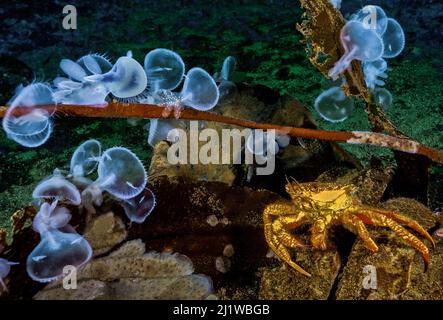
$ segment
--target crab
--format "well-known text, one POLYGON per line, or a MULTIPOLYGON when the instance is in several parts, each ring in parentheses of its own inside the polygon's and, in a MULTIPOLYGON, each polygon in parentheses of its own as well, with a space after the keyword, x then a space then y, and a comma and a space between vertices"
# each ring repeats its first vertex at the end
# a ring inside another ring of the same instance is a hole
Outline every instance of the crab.
POLYGON ((303 225, 311 225, 311 243, 313 248, 324 250, 328 247, 326 241, 328 229, 333 225, 342 225, 362 239, 366 248, 373 252, 377 252, 378 248, 365 225, 370 225, 389 228, 398 236, 422 254, 426 270, 429 264, 429 249, 421 240, 408 231, 405 227, 413 230, 426 239, 435 247, 435 243, 427 231, 417 222, 399 213, 365 205, 360 201, 356 195, 357 188, 353 185, 340 185, 333 183, 323 183, 319 182, 301 183, 294 181, 288 181, 285 188, 292 201, 280 201, 267 205, 263 214, 265 239, 272 251, 292 268, 306 276, 312 276, 296 263, 292 259, 288 248, 302 248, 308 246, 290 232, 303 225))

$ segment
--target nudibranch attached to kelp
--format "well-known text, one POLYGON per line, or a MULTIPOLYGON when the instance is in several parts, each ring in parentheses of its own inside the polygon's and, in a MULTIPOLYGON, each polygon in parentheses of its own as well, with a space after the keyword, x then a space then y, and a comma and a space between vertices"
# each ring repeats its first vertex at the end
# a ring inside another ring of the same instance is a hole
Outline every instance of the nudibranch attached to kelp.
POLYGON ((32 195, 34 199, 53 200, 68 203, 74 205, 80 205, 81 201, 80 193, 76 186, 63 177, 60 173, 56 171, 54 175, 42 181, 38 184, 34 190, 32 195))
POLYGON ((136 60, 132 58, 132 53, 128 52, 127 56, 120 57, 110 71, 104 74, 97 74, 85 77, 84 79, 91 82, 103 84, 115 97, 123 99, 133 98, 143 93, 147 87, 147 77, 143 68, 136 60))
MULTIPOLYGON (((110 95, 120 102, 157 104, 165 107, 163 117, 168 117, 173 110, 175 117, 179 118, 183 108, 187 107, 207 111, 215 107, 219 100, 219 89, 213 78, 204 70, 200 68, 193 68, 184 76, 185 66, 181 57, 176 53, 167 49, 154 49, 145 56, 144 68, 134 59, 130 50, 126 56, 120 57, 114 65, 104 56, 97 54, 90 54, 83 56, 76 61, 64 58, 60 63, 60 68, 65 73, 65 77, 58 77, 53 80, 53 88, 46 84, 40 83, 34 83, 24 88, 20 86, 4 116, 3 127, 9 138, 26 147, 36 147, 45 143, 50 137, 53 127, 51 116, 56 110, 56 105, 85 105, 97 107, 107 107, 110 95), (181 92, 172 92, 178 85, 185 79, 181 92)), ((228 57, 221 72, 227 77, 232 70, 234 62, 233 57, 228 57)))
MULTIPOLYGON (((155 207, 155 196, 146 186, 148 179, 146 171, 140 159, 132 152, 128 149, 121 147, 115 147, 106 150, 99 156, 91 155, 90 160, 98 162, 97 170, 98 178, 94 181, 89 180, 85 175, 81 181, 73 177, 75 183, 80 184, 82 189, 81 196, 81 204, 89 213, 95 213, 95 206, 100 206, 103 201, 103 192, 107 192, 122 205, 131 221, 138 223, 142 223, 155 207)), ((94 140, 88 140, 78 148, 90 144, 95 144, 95 153, 98 153, 98 149, 99 142, 94 140)))
POLYGON ((28 275, 34 280, 40 282, 50 282, 61 278, 66 273, 65 269, 67 266, 79 269, 86 265, 92 257, 92 249, 88 242, 80 235, 74 232, 63 232, 59 230, 51 230, 40 234, 41 240, 28 257, 26 267, 28 275))
POLYGON ((332 87, 320 94, 315 101, 314 105, 316 110, 321 117, 326 120, 330 122, 341 122, 347 119, 354 109, 354 104, 352 99, 346 96, 341 87, 332 87))
POLYGON ((74 177, 84 177, 94 172, 98 165, 98 161, 102 154, 101 145, 98 141, 94 139, 90 139, 79 146, 75 151, 71 158, 70 167, 70 174, 74 177))
POLYGON ((217 85, 213 78, 204 70, 200 68, 192 68, 186 75, 182 90, 178 95, 167 95, 163 102, 161 98, 163 95, 158 95, 160 99, 159 103, 165 106, 163 117, 168 117, 173 110, 176 118, 180 118, 181 111, 184 107, 188 107, 202 111, 207 111, 212 109, 217 105, 219 98, 219 90, 217 85))
POLYGON ((387 63, 384 59, 380 59, 370 62, 363 62, 363 70, 366 84, 368 88, 373 90, 377 86, 384 86, 385 82, 381 79, 385 79, 388 77, 386 73, 388 68, 387 63))
POLYGON ((374 101, 375 99, 376 104, 386 109, 392 106, 393 100, 392 94, 387 89, 383 88, 377 88, 373 91, 374 97, 374 101))
POLYGON ((361 9, 351 16, 350 20, 358 21, 364 24, 367 29, 371 29, 375 31, 381 37, 385 32, 387 28, 388 22, 388 18, 384 10, 380 6, 372 5, 366 5, 361 9))
POLYGON ((184 78, 185 69, 185 65, 181 57, 176 53, 167 49, 160 48, 151 51, 145 56, 144 67, 147 76, 150 92, 156 92, 159 90, 172 90, 176 89, 184 78))
POLYGON ((220 73, 216 73, 214 76, 214 80, 218 83, 219 95, 219 99, 218 104, 222 105, 230 103, 235 97, 237 93, 237 87, 234 82, 230 81, 231 77, 234 72, 236 68, 236 61, 234 57, 228 56, 224 61, 220 73))
POLYGON ((394 58, 398 56, 403 50, 405 46, 405 35, 403 30, 400 24, 395 20, 391 18, 388 18, 387 29, 383 35, 384 49, 385 47, 383 57, 386 58, 394 58))
POLYGON ((350 21, 342 28, 340 37, 345 53, 341 58, 329 72, 330 76, 335 79, 349 67, 352 59, 361 60, 366 84, 369 89, 374 90, 376 86, 382 86, 386 83, 381 79, 387 79, 387 62, 383 59, 389 59, 398 56, 404 48, 405 44, 405 37, 403 29, 395 19, 389 18, 381 7, 373 5, 367 5, 358 11, 350 17, 350 21))
POLYGON ((340 36, 341 42, 345 51, 343 55, 340 59, 329 72, 330 77, 335 80, 339 77, 339 75, 349 68, 353 60, 359 60, 363 62, 369 62, 377 60, 383 56, 384 46, 382 39, 374 30, 366 28, 363 22, 353 20, 346 23, 346 25, 342 28, 340 36))
POLYGON ((23 146, 32 148, 37 147, 45 143, 51 135, 53 128, 51 114, 45 109, 40 106, 45 105, 51 105, 55 104, 53 97, 53 92, 49 86, 43 83, 34 83, 28 86, 17 88, 16 94, 12 99, 6 112, 2 122, 3 128, 9 138, 23 146))
POLYGON ((89 54, 78 59, 77 62, 67 59, 63 59, 60 63, 60 69, 70 78, 58 77, 53 81, 54 85, 57 89, 54 95, 54 99, 59 103, 65 104, 92 105, 97 105, 101 106, 106 104, 106 98, 109 94, 109 90, 102 82, 96 82, 86 81, 86 76, 98 75, 109 71, 112 67, 112 65, 106 57, 96 54, 89 54))
POLYGON ((98 178, 95 183, 99 185, 101 189, 120 199, 129 199, 134 197, 140 193, 145 187, 147 183, 147 173, 142 163, 135 154, 128 149, 121 147, 116 147, 105 150, 99 161, 97 170, 98 174, 98 178))

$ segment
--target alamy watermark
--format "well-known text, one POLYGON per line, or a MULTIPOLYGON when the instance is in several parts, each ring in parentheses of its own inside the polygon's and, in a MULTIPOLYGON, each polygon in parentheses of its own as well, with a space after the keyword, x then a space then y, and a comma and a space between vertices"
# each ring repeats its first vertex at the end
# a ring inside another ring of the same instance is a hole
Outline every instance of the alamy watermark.
POLYGON ((366 29, 376 30, 378 21, 376 20, 378 19, 377 8, 376 6, 368 5, 363 8, 362 11, 366 15, 363 19, 362 23, 366 29))
POLYGON ((74 266, 70 265, 66 265, 63 269, 63 278, 62 285, 65 290, 73 290, 77 289, 77 268, 74 266))
POLYGON ((63 9, 62 13, 67 16, 63 17, 62 25, 65 30, 76 30, 77 28, 77 10, 75 6, 71 5, 66 5, 63 9))
POLYGON ((171 130, 168 135, 168 140, 174 143, 169 148, 167 154, 168 162, 173 165, 182 164, 201 164, 206 165, 213 164, 217 165, 222 164, 257 164, 256 175, 271 175, 275 169, 275 154, 276 134, 275 130, 267 130, 265 133, 263 130, 239 129, 221 129, 221 138, 218 130, 208 128, 200 130, 198 121, 190 121, 189 132, 179 128, 171 130), (248 148, 243 148, 243 146, 251 135, 253 135, 253 151, 248 148))
POLYGON ((375 266, 371 265, 365 265, 363 269, 363 274, 365 274, 365 276, 362 283, 363 288, 369 290, 369 289, 373 289, 373 290, 377 289, 377 271, 375 266))

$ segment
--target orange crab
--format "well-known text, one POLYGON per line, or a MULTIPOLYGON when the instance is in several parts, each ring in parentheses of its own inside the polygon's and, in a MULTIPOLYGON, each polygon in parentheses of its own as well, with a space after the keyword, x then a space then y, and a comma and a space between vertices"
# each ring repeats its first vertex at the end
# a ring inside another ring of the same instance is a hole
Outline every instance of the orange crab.
POLYGON ((265 238, 271 249, 284 261, 297 271, 307 276, 312 276, 293 261, 287 248, 307 247, 290 232, 304 224, 311 224, 311 243, 314 248, 325 250, 327 231, 330 226, 340 224, 356 234, 363 240, 366 247, 373 252, 377 252, 378 248, 367 229, 365 224, 390 228, 401 238, 408 243, 422 254, 426 269, 429 263, 429 250, 427 246, 403 226, 410 228, 428 240, 435 248, 435 244, 429 233, 415 221, 398 213, 364 205, 355 195, 356 187, 352 185, 337 185, 333 183, 323 183, 317 182, 307 183, 287 182, 286 191, 291 196, 291 201, 281 201, 267 205, 263 213, 265 238))

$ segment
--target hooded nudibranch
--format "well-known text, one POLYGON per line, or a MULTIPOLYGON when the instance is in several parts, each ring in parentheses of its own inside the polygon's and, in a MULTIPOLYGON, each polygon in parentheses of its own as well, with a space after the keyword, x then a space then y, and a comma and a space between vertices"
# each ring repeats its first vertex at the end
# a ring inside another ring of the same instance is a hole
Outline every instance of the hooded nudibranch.
POLYGON ((78 269, 84 266, 92 257, 92 249, 88 242, 80 235, 74 232, 69 233, 58 230, 50 230, 40 234, 41 240, 28 257, 26 265, 27 273, 33 280, 46 283, 59 279, 64 275, 65 267, 71 266, 78 269))
POLYGON ((384 50, 384 45, 380 36, 373 30, 365 28, 364 24, 358 21, 353 20, 346 23, 346 24, 341 31, 340 38, 345 52, 341 58, 336 62, 333 68, 329 71, 329 75, 332 79, 336 80, 340 74, 350 67, 352 60, 356 59, 365 62, 369 62, 374 61, 382 57, 384 50))
POLYGON ((32 194, 33 198, 50 200, 54 199, 61 202, 66 202, 75 205, 80 205, 81 201, 80 193, 76 186, 67 180, 60 174, 55 174, 49 178, 44 180, 37 185, 32 194))
POLYGON ((12 265, 17 265, 19 264, 15 262, 11 262, 5 259, 1 258, 0 259, 0 292, 2 291, 6 292, 8 291, 5 282, 4 284, 4 280, 8 275, 10 271, 12 265))
POLYGON ((165 140, 173 143, 177 141, 178 137, 173 130, 177 128, 181 128, 185 127, 185 123, 181 120, 165 119, 150 119, 150 123, 148 137, 148 144, 153 147, 159 142, 165 140))
POLYGON ((124 201, 122 203, 125 213, 132 223, 133 222, 139 224, 143 223, 146 219, 151 213, 155 207, 156 203, 156 199, 154 193, 150 189, 146 188, 145 190, 135 197, 124 201))
POLYGON ((381 37, 385 32, 387 28, 388 20, 387 16, 385 12, 381 7, 374 5, 366 5, 356 13, 352 15, 350 20, 355 20, 363 23, 366 29, 371 29, 375 31, 381 37))
POLYGON ((388 77, 386 73, 387 69, 387 62, 383 59, 379 59, 372 62, 363 62, 363 70, 366 84, 368 88, 373 89, 377 86, 382 86, 386 83, 379 78, 385 79, 388 77))
POLYGON ((220 74, 221 80, 230 80, 231 76, 234 72, 236 68, 236 61, 234 57, 230 56, 229 56, 224 60, 220 74))
POLYGON ((222 105, 225 104, 231 103, 234 99, 237 93, 237 87, 234 82, 230 81, 231 75, 235 71, 236 65, 236 61, 234 57, 229 56, 224 60, 221 72, 214 75, 214 79, 219 83, 218 87, 219 91, 219 99, 218 104, 222 105))
POLYGON ((56 103, 65 104, 90 105, 105 106, 107 103, 105 98, 109 95, 109 91, 101 82, 90 82, 86 81, 79 83, 62 77, 58 77, 53 81, 54 85, 57 89, 54 94, 54 99, 58 102, 56 103))
POLYGON ((387 28, 383 36, 384 48, 383 58, 393 58, 399 55, 403 50, 405 46, 405 35, 403 30, 400 24, 395 20, 391 18, 388 18, 387 28))
POLYGON ((106 56, 95 53, 94 53, 83 56, 75 62, 79 65, 88 73, 88 75, 98 74, 102 74, 108 72, 111 68, 112 70, 112 65, 108 58, 106 56))
POLYGON ((374 93, 374 99, 377 104, 385 109, 391 107, 393 102, 393 98, 391 92, 384 88, 376 88, 373 93, 374 93))
POLYGON ((219 90, 213 78, 204 70, 200 68, 193 68, 187 73, 183 88, 180 94, 181 103, 184 105, 200 111, 209 111, 217 105, 219 98, 219 90))
POLYGON ((181 57, 176 53, 167 49, 159 48, 149 52, 145 57, 144 64, 144 68, 147 75, 150 91, 155 92, 159 90, 175 90, 183 79, 185 71, 185 65, 181 57))
POLYGON ((346 95, 340 87, 332 87, 319 95, 315 101, 315 108, 321 117, 326 120, 332 122, 341 122, 347 119, 350 114, 354 108, 354 104, 351 98, 347 97, 346 95))
POLYGON ((340 10, 341 6, 341 4, 342 0, 330 0, 331 5, 335 8, 339 10, 340 10))
POLYGON ((97 74, 85 77, 84 80, 96 83, 102 83, 116 98, 130 98, 138 96, 146 90, 147 86, 147 77, 144 69, 136 60, 132 58, 132 53, 128 52, 127 56, 120 57, 110 71, 104 74, 97 74))
POLYGON ((63 207, 58 207, 58 201, 55 201, 51 204, 45 202, 42 204, 37 214, 34 219, 32 224, 33 230, 41 234, 48 231, 55 230, 63 228, 67 226, 72 216, 69 211, 69 210, 63 207))
POLYGON ((92 249, 88 242, 80 235, 76 233, 72 227, 68 224, 72 216, 67 208, 57 207, 58 201, 55 201, 51 204, 47 203, 43 203, 33 222, 33 229, 40 234, 41 240, 27 258, 26 269, 29 276, 34 280, 40 282, 49 282, 61 278, 65 271, 65 267, 72 266, 78 269, 85 265, 92 258, 92 249))
POLYGON ((75 177, 84 177, 92 173, 96 168, 98 164, 98 160, 101 156, 102 151, 100 142, 94 139, 90 139, 79 146, 75 151, 71 159, 70 166, 70 174, 75 177))
POLYGON ((86 77, 94 75, 99 75, 111 69, 112 65, 105 57, 97 54, 90 54, 82 57, 75 62, 69 59, 62 59, 60 63, 60 69, 70 78, 57 77, 53 82, 57 90, 54 94, 54 98, 58 103, 65 104, 94 105, 105 105, 109 91, 102 82, 96 82, 86 81, 86 77))
POLYGON ((55 104, 53 97, 53 93, 51 89, 48 85, 41 83, 34 83, 25 87, 19 87, 15 96, 11 101, 2 122, 3 128, 9 138, 23 146, 32 148, 37 147, 45 143, 49 138, 53 130, 53 126, 50 113, 41 107, 43 105, 51 105, 55 104))
POLYGON ((108 192, 112 195, 120 199, 130 199, 138 195, 145 188, 147 181, 147 173, 142 163, 136 155, 128 149, 121 147, 115 147, 106 150, 100 158, 97 171, 98 173, 98 179, 94 184, 98 185, 100 189, 108 192))

